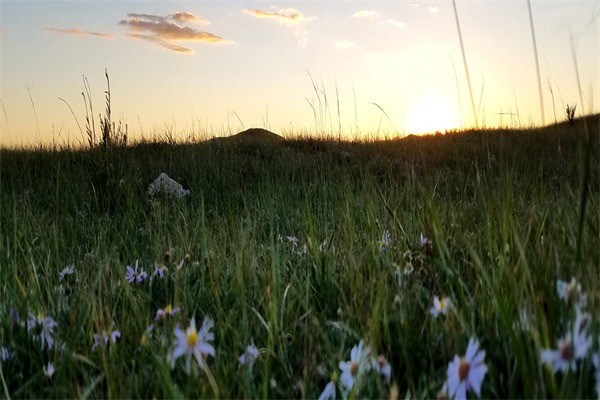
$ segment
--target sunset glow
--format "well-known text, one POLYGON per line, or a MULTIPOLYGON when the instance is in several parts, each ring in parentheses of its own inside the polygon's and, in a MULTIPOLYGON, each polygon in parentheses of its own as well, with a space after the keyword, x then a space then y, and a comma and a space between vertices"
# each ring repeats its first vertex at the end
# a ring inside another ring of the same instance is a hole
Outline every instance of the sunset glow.
MULTIPOLYGON (((1 102, 0 145, 83 141, 81 126, 85 119, 83 75, 89 81, 95 115, 104 110, 105 68, 111 78, 112 117, 127 124, 132 140, 169 133, 177 137, 227 135, 249 127, 264 127, 283 134, 343 132, 346 136, 373 134, 400 135, 441 131, 475 125, 452 5, 449 1, 290 2, 270 3, 246 1, 152 2, 16 2, 0 1, 1 102)), ((457 6, 479 124, 493 127, 515 120, 526 126, 542 124, 531 33, 526 2, 471 2, 457 1, 457 6)), ((577 113, 599 110, 599 2, 591 1, 531 2, 539 57, 545 123, 565 119, 565 105, 577 103, 577 113), (582 94, 578 91, 573 55, 577 58, 582 94)))

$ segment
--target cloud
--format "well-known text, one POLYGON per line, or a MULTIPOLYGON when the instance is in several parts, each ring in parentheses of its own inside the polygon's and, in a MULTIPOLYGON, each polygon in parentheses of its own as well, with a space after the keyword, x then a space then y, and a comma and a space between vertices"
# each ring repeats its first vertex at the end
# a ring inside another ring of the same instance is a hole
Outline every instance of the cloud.
POLYGON ((147 35, 134 33, 128 33, 128 37, 129 36, 136 39, 140 39, 152 42, 158 45, 168 49, 179 53, 188 54, 194 54, 194 51, 188 48, 174 44, 151 35, 147 35))
POLYGON ((439 8, 436 6, 432 6, 434 7, 428 7, 428 9, 431 14, 435 14, 439 12, 439 8))
POLYGON ((60 29, 48 27, 45 27, 44 30, 49 32, 53 32, 79 36, 89 35, 102 38, 109 39, 113 39, 114 35, 104 33, 92 32, 83 30, 78 28, 60 29))
POLYGON ((272 11, 268 11, 253 9, 255 10, 244 9, 241 11, 256 18, 263 19, 271 19, 276 20, 281 24, 293 29, 299 47, 304 48, 307 46, 308 40, 308 31, 299 27, 300 23, 314 19, 315 18, 306 18, 300 11, 291 8, 285 9, 278 9, 272 5, 272 11))
POLYGON ((392 26, 398 28, 406 28, 406 25, 402 22, 398 20, 394 19, 389 19, 385 21, 382 21, 380 24, 384 26, 392 26))
POLYGON ((362 11, 358 11, 353 14, 353 17, 357 18, 361 18, 378 16, 380 14, 376 11, 372 10, 360 10, 362 11))
POLYGON ((268 19, 276 19, 281 23, 290 26, 296 26, 305 19, 304 15, 300 11, 290 8, 286 9, 281 9, 270 12, 271 11, 256 10, 258 9, 251 10, 245 9, 242 11, 257 18, 268 19))
POLYGON ((335 41, 335 47, 336 49, 347 50, 356 47, 356 45, 352 42, 344 40, 337 40, 339 41, 335 41))
POLYGON ((230 43, 222 38, 211 33, 192 28, 188 26, 183 26, 178 23, 191 22, 206 25, 210 22, 191 13, 181 11, 167 16, 162 16, 150 14, 127 13, 127 19, 119 22, 120 25, 127 27, 127 33, 129 37, 148 41, 178 53, 189 54, 194 54, 193 50, 174 43, 178 41, 208 43, 230 43))
POLYGON ((203 25, 209 25, 210 23, 208 20, 197 16, 195 14, 186 12, 177 12, 173 14, 172 13, 171 17, 174 21, 179 22, 191 22, 203 25))

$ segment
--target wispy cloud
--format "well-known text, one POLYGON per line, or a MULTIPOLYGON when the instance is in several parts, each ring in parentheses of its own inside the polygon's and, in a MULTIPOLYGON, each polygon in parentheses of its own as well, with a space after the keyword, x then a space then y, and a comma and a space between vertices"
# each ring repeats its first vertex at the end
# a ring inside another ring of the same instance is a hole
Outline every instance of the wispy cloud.
POLYGON ((383 26, 392 26, 398 28, 406 28, 406 25, 401 21, 394 19, 389 19, 385 21, 382 21, 380 24, 383 26))
POLYGON ((290 26, 296 26, 305 19, 304 15, 299 11, 295 9, 290 8, 286 9, 276 9, 272 11, 267 11, 254 9, 254 10, 245 9, 242 11, 257 18, 268 19, 274 19, 278 21, 283 24, 290 26))
POLYGON ((220 37, 208 32, 203 31, 187 26, 180 25, 180 23, 187 22, 191 22, 206 25, 211 23, 207 20, 199 17, 191 13, 181 11, 165 16, 149 14, 127 13, 127 20, 122 20, 119 24, 127 27, 127 33, 130 37, 148 41, 175 52, 186 54, 193 54, 194 51, 186 47, 173 43, 178 41, 208 43, 230 43, 220 37))
POLYGON ((255 9, 251 10, 247 9, 241 11, 256 18, 263 19, 268 19, 275 20, 289 28, 293 29, 299 47, 303 48, 307 46, 308 40, 308 34, 307 30, 300 27, 302 22, 314 19, 305 17, 303 13, 295 9, 290 8, 286 9, 279 9, 273 6, 272 6, 270 11, 260 10, 255 9))
POLYGON ((379 15, 380 14, 376 11, 372 10, 362 10, 358 11, 353 14, 353 17, 358 18, 374 17, 379 15))
POLYGON ((355 43, 349 41, 343 40, 336 40, 334 44, 336 49, 345 50, 351 49, 355 47, 356 47, 355 43))
POLYGON ((83 36, 88 35, 108 39, 113 39, 115 35, 105 33, 101 33, 88 31, 85 31, 79 28, 59 29, 57 28, 45 27, 44 30, 50 32, 66 34, 78 36, 83 36))
POLYGON ((432 6, 428 7, 429 12, 432 14, 437 14, 439 12, 439 8, 436 6, 430 7, 432 6))

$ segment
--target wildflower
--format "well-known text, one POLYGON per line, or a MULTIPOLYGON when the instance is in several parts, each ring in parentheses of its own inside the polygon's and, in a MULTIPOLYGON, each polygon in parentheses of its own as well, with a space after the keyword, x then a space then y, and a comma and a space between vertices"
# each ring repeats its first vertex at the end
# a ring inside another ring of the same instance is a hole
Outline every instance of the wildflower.
POLYGON ((154 325, 152 324, 146 328, 146 329, 144 333, 141 337, 140 342, 141 347, 145 347, 147 345, 147 341, 148 337, 152 337, 152 333, 154 329, 154 325))
POLYGON ((163 321, 167 316, 171 317, 180 312, 182 308, 178 307, 173 308, 170 303, 163 309, 158 309, 156 313, 155 320, 156 322, 163 321))
POLYGON ((351 357, 350 361, 344 362, 339 362, 339 367, 342 372, 340 379, 342 383, 349 392, 352 388, 356 379, 360 377, 367 370, 369 366, 366 361, 370 352, 370 348, 364 346, 363 340, 361 340, 358 345, 353 347, 351 351, 351 357))
POLYGON ((479 343, 474 337, 470 338, 466 353, 464 357, 455 356, 453 361, 448 364, 447 373, 448 393, 451 399, 466 399, 467 391, 472 390, 479 398, 481 389, 482 382, 488 369, 484 362, 485 354, 485 350, 479 351, 479 343))
POLYGON ((336 398, 336 392, 335 383, 331 380, 325 387, 323 391, 319 397, 318 400, 335 400, 336 398))
POLYGON ((18 311, 14 308, 12 308, 11 311, 11 317, 14 324, 18 324, 19 322, 19 315, 18 311))
POLYGON ((140 269, 139 267, 139 263, 136 259, 135 268, 133 268, 129 265, 127 266, 126 279, 129 283, 134 283, 140 284, 144 282, 148 276, 142 266, 140 269), (138 268, 139 268, 139 272, 138 273, 138 268))
POLYGON ((184 264, 184 259, 180 259, 182 260, 176 265, 176 270, 179 271, 183 268, 184 264))
POLYGON ((102 331, 93 335, 94 339, 94 343, 91 350, 95 350, 98 346, 102 345, 104 347, 108 346, 108 343, 115 344, 117 340, 121 335, 120 331, 116 330, 112 330, 112 324, 110 333, 105 330, 102 331))
POLYGON ((586 332, 582 333, 575 332, 574 336, 570 331, 564 337, 558 340, 557 346, 557 350, 549 349, 543 349, 540 354, 541 361, 546 364, 550 364, 555 373, 559 371, 563 372, 576 371, 577 369, 576 361, 584 358, 591 346, 591 340, 586 332))
POLYGON ((136 283, 139 284, 143 283, 147 278, 147 276, 148 276, 146 272, 142 267, 136 278, 136 283))
POLYGON ((571 281, 567 283, 567 282, 561 280, 557 280, 556 284, 556 288, 560 299, 565 300, 565 303, 573 302, 580 307, 586 307, 587 298, 586 294, 583 293, 581 283, 577 282, 576 277, 572 277, 571 281))
POLYGON ((257 347, 256 347, 254 343, 252 343, 246 348, 245 352, 238 357, 238 361, 240 366, 245 366, 252 367, 252 366, 259 355, 259 351, 257 347))
POLYGON ((136 273, 134 269, 130 266, 128 264, 127 269, 126 275, 126 279, 129 283, 133 283, 135 281, 135 277, 136 273))
POLYGON ((55 371, 54 363, 50 362, 49 361, 48 365, 43 367, 43 372, 45 376, 49 379, 51 379, 52 378, 55 371))
POLYGON ((433 306, 429 310, 430 315, 434 318, 437 318, 441 314, 446 315, 448 311, 452 308, 452 300, 444 296, 440 297, 434 296, 433 302, 433 306))
POLYGON ((65 277, 65 276, 73 274, 75 272, 74 267, 73 265, 67 265, 63 270, 59 272, 59 280, 62 281, 65 277))
POLYGON ((389 383, 389 382, 391 378, 391 365, 383 355, 381 355, 376 358, 373 358, 372 361, 373 368, 382 376, 386 379, 384 380, 389 383))
POLYGON ((154 269, 155 267, 155 269, 151 277, 151 280, 153 280, 157 275, 159 279, 163 279, 165 273, 168 273, 168 268, 163 265, 155 264, 154 269))
POLYGON ((15 352, 10 350, 6 347, 5 346, 1 346, 0 349, 0 361, 4 362, 12 360, 15 356, 15 352))
POLYGON ((380 241, 379 244, 380 251, 385 252, 388 250, 391 244, 391 238, 389 230, 385 229, 383 233, 380 241))
POLYGON ((186 359, 186 372, 189 373, 192 355, 194 356, 198 365, 202 366, 205 361, 205 357, 209 355, 215 356, 215 349, 209 342, 214 340, 214 334, 210 330, 214 324, 213 320, 206 316, 199 331, 196 330, 195 321, 193 317, 189 325, 185 332, 178 327, 174 330, 175 338, 174 343, 176 348, 167 357, 171 364, 172 368, 174 368, 176 360, 180 357, 185 355, 186 359))
POLYGON ((419 243, 422 252, 428 255, 432 255, 433 251, 432 245, 432 241, 428 238, 423 236, 423 233, 420 233, 419 239, 419 243))
POLYGON ((54 347, 54 330, 57 325, 56 321, 52 318, 41 313, 36 316, 32 313, 30 313, 27 322, 27 331, 29 332, 33 330, 35 331, 33 338, 40 342, 42 351, 46 347, 51 351, 54 347))
POLYGON ((293 247, 296 247, 298 245, 299 241, 300 240, 296 237, 292 236, 286 236, 287 241, 292 244, 293 247))

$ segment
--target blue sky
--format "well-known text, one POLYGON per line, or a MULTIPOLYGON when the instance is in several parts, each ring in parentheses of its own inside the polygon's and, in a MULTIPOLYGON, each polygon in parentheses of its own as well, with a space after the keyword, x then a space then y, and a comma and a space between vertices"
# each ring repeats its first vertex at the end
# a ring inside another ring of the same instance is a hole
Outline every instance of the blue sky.
MULTIPOLYGON (((95 115, 104 110, 105 67, 111 78, 113 117, 127 123, 133 138, 171 131, 176 137, 203 132, 219 136, 253 126, 266 127, 280 133, 332 131, 337 135, 339 122, 345 135, 352 137, 382 133, 403 134, 450 129, 473 124, 465 73, 451 1, 345 1, 261 2, 251 1, 141 2, 0 1, 1 99, 4 109, 0 118, 0 144, 60 141, 75 143, 82 138, 72 113, 59 97, 68 102, 82 125, 85 118, 82 75, 86 76, 91 86, 95 115), (325 88, 329 107, 319 106, 308 72, 325 88), (309 102, 325 117, 315 119, 309 102), (336 99, 340 102, 340 122, 336 99), (36 121, 29 93, 35 106, 36 121)), ((534 56, 526 1, 456 1, 479 120, 489 126, 513 124, 541 124, 534 56)), ((599 109, 599 42, 598 1, 531 1, 539 58, 546 123, 564 117, 564 104, 581 103, 576 81, 570 37, 574 39, 586 111, 599 109)))

